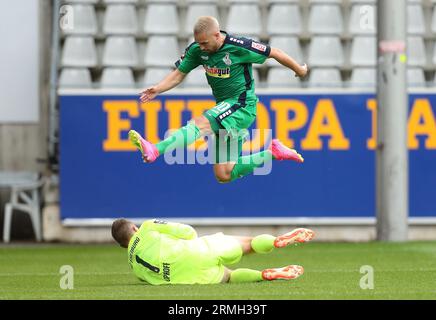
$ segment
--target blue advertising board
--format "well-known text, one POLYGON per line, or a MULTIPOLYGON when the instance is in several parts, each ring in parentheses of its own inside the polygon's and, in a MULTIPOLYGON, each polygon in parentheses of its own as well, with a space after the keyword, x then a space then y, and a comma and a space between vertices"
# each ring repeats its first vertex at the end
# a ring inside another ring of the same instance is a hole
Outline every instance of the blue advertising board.
MULTIPOLYGON (((311 217, 375 217, 375 172, 376 102, 374 94, 350 93, 304 93, 287 94, 259 93, 258 114, 249 140, 244 146, 244 153, 257 151, 269 147, 267 137, 277 138, 301 153, 306 161, 302 164, 288 161, 273 161, 270 170, 225 184, 218 183, 214 176, 212 165, 204 160, 206 143, 200 142, 183 156, 184 164, 178 163, 173 156, 161 157, 151 165, 143 163, 140 154, 128 141, 127 131, 134 129, 154 143, 163 139, 167 130, 181 127, 191 118, 200 115, 214 104, 213 96, 206 94, 164 94, 145 104, 140 103, 136 94, 109 95, 96 92, 91 94, 60 94, 60 203, 62 219, 115 218, 122 216, 127 218, 168 217, 204 218, 311 217)), ((410 211, 410 217, 436 217, 436 94, 410 94, 408 126, 410 211)))

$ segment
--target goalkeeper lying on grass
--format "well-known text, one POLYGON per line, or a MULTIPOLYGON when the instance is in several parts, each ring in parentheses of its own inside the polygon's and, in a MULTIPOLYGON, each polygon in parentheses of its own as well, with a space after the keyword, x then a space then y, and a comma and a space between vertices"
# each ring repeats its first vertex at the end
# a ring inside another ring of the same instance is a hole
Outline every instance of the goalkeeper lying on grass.
POLYGON ((314 237, 314 233, 311 229, 299 228, 278 237, 265 234, 254 237, 229 236, 219 233, 198 238, 196 232, 190 225, 153 220, 147 220, 139 228, 130 221, 123 219, 116 219, 112 225, 112 236, 122 247, 128 249, 128 262, 134 273, 139 279, 153 285, 170 284, 205 284, 254 282, 267 280, 286 279, 295 279, 304 273, 303 267, 296 265, 291 265, 281 268, 273 268, 260 271, 243 268, 231 270, 225 266, 238 263, 243 254, 254 252, 259 253, 269 253, 275 248, 281 248, 293 243, 300 243, 309 241, 314 237))

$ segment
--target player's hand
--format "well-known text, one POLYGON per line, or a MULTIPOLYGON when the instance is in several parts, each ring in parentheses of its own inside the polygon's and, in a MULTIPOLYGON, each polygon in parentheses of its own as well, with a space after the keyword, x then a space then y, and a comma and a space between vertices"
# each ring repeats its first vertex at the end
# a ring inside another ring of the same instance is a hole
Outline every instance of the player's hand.
POLYGON ((148 101, 152 100, 157 96, 159 92, 157 90, 155 86, 143 90, 140 94, 140 101, 144 103, 148 101))
POLYGON ((299 72, 296 73, 295 76, 296 77, 304 78, 308 73, 309 70, 307 64, 303 64, 300 68, 299 72))

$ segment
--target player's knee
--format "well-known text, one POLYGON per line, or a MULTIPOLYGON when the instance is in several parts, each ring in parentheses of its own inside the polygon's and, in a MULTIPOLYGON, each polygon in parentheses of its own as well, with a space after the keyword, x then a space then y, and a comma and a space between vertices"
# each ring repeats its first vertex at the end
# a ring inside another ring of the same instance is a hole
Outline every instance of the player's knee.
POLYGON ((221 183, 227 183, 231 181, 231 174, 230 172, 222 171, 217 171, 219 172, 215 172, 215 176, 218 182, 221 183))
POLYGON ((208 120, 205 116, 200 116, 198 117, 193 118, 193 120, 195 124, 199 129, 202 135, 210 134, 211 130, 210 124, 208 120))

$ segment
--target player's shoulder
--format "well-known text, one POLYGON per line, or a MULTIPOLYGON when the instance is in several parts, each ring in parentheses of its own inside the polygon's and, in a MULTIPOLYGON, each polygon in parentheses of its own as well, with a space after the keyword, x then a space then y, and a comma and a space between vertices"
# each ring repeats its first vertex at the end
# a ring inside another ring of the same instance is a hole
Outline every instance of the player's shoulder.
POLYGON ((185 49, 185 53, 189 52, 190 53, 196 53, 201 51, 200 47, 198 43, 194 41, 195 42, 190 43, 185 49))
POLYGON ((257 53, 264 54, 268 52, 269 48, 269 46, 258 41, 247 37, 239 36, 228 34, 227 35, 225 41, 226 44, 239 48, 249 50, 257 53))

